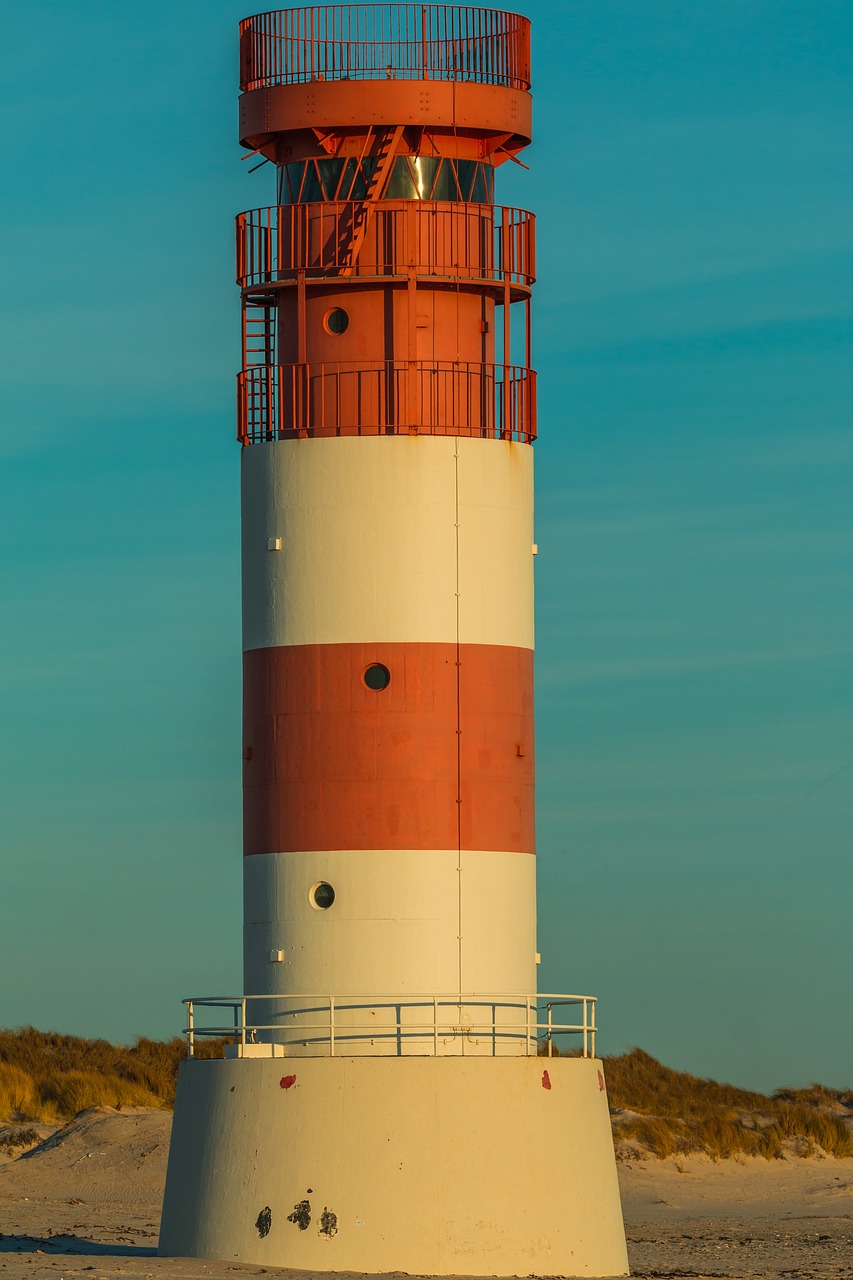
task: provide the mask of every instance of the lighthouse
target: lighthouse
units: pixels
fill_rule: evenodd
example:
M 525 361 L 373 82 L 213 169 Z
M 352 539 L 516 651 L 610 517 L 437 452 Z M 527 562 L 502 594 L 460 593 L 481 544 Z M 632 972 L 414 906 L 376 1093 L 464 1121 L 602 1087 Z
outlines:
M 627 1265 L 603 1070 L 595 1054 L 595 1002 L 590 996 L 537 994 L 533 690 L 533 460 L 537 423 L 529 320 L 535 261 L 533 214 L 495 203 L 501 172 L 531 141 L 529 21 L 513 13 L 451 5 L 369 4 L 282 10 L 240 24 L 240 142 L 275 172 L 276 204 L 237 217 L 237 274 L 243 309 L 243 357 L 236 390 L 242 488 L 244 877 L 244 995 L 187 1000 L 188 1061 L 181 1066 L 161 1232 L 160 1252 L 316 1270 L 484 1275 L 624 1275 Z M 224 1059 L 194 1056 L 201 1036 L 225 1040 Z

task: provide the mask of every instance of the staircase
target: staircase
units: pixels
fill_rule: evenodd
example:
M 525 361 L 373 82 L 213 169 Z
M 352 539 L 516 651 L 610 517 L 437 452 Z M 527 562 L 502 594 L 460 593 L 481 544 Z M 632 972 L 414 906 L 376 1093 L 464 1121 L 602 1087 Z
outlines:
M 364 241 L 371 217 L 377 203 L 382 198 L 402 138 L 404 126 L 399 125 L 392 129 L 378 130 L 375 135 L 372 126 L 368 133 L 359 163 L 363 160 L 374 137 L 378 139 L 378 146 L 371 154 L 377 160 L 373 172 L 368 180 L 364 199 L 353 203 L 352 217 L 341 230 L 338 248 L 338 259 L 341 276 L 351 276 L 354 272 L 360 251 Z

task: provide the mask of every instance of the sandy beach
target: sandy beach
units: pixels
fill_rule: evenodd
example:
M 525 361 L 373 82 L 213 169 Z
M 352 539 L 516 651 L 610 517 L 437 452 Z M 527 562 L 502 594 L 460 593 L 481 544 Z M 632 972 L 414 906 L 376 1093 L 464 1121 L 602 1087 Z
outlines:
M 45 1141 L 27 1153 L 4 1149 L 0 1171 L 0 1277 L 4 1280 L 57 1280 L 61 1277 L 112 1280 L 123 1277 L 151 1280 L 238 1280 L 242 1276 L 289 1274 L 278 1268 L 156 1258 L 155 1251 L 172 1113 L 149 1108 L 93 1108 L 52 1134 L 47 1126 L 34 1126 Z M 853 1159 L 816 1158 L 767 1161 L 758 1157 L 715 1162 L 702 1155 L 678 1159 L 625 1161 L 619 1167 L 632 1271 L 638 1277 L 781 1277 L 805 1280 L 853 1277 Z

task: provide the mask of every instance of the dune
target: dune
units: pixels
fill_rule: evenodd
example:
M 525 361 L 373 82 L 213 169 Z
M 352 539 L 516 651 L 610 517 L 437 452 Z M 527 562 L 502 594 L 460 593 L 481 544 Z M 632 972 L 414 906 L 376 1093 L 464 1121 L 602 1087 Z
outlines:
M 54 1129 L 36 1146 L 0 1168 L 0 1196 L 30 1199 L 45 1195 L 48 1189 L 51 1199 L 79 1198 L 89 1204 L 151 1205 L 162 1194 L 171 1128 L 171 1112 L 150 1108 L 124 1108 L 120 1110 L 100 1106 L 87 1109 L 65 1125 Z

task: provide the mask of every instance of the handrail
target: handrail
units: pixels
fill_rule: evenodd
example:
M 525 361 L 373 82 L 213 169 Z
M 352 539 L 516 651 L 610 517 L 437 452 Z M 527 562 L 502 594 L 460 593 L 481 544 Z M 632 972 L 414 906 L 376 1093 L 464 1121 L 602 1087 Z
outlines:
M 360 205 L 358 201 L 335 201 L 275 206 L 245 211 L 237 216 L 237 283 L 245 289 L 296 280 L 300 271 L 308 278 L 337 276 L 346 269 L 348 278 L 402 275 L 413 270 L 417 276 L 445 277 L 453 281 L 508 283 L 529 288 L 535 279 L 535 216 L 523 209 L 487 204 L 400 200 L 382 200 L 373 208 L 373 227 L 353 265 L 350 256 L 349 234 Z
M 500 439 L 532 444 L 536 436 L 535 372 L 527 367 L 457 361 L 352 361 L 273 365 L 261 364 L 243 369 L 238 375 L 238 441 L 246 445 L 305 436 L 313 437 L 416 433 Z
M 525 90 L 530 88 L 530 20 L 514 13 L 476 7 L 442 4 L 376 3 L 327 5 L 274 11 L 251 16 L 240 23 L 240 79 L 242 91 L 312 81 L 390 79 L 458 80 Z
M 189 1058 L 193 1058 L 197 1037 L 233 1038 L 240 1046 L 257 1043 L 257 1036 L 324 1050 L 322 1056 L 339 1056 L 368 1041 L 375 1050 L 376 1042 L 393 1042 L 392 1056 L 402 1056 L 404 1042 L 413 1042 L 418 1053 L 440 1056 L 440 1041 L 487 1037 L 494 1051 L 501 1045 L 528 1057 L 540 1054 L 540 1039 L 544 1037 L 546 1055 L 551 1056 L 556 1035 L 579 1035 L 581 1057 L 595 1057 L 596 997 L 559 994 L 395 994 L 346 995 L 295 993 L 232 997 L 196 997 L 183 1000 L 187 1008 L 186 1038 Z M 231 1010 L 232 1024 L 200 1025 L 196 1016 L 199 1008 Z M 252 1002 L 284 1006 L 276 1011 L 279 1021 L 248 1021 Z M 554 1009 L 581 1007 L 580 1023 L 555 1021 Z M 462 1022 L 471 1010 L 491 1009 L 491 1017 Z M 423 1018 L 403 1017 L 403 1011 L 424 1011 Z M 377 1011 L 396 1015 L 383 1022 L 376 1022 Z M 358 1022 L 347 1015 L 369 1013 L 371 1018 Z M 442 1008 L 453 1012 L 446 1020 L 441 1017 Z M 307 1015 L 316 1020 L 303 1021 Z

